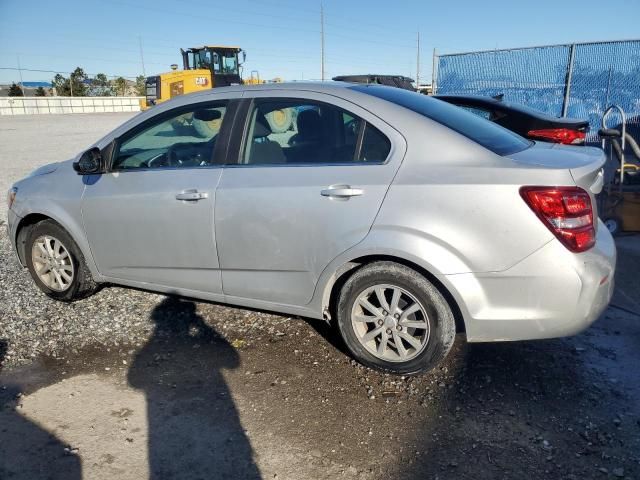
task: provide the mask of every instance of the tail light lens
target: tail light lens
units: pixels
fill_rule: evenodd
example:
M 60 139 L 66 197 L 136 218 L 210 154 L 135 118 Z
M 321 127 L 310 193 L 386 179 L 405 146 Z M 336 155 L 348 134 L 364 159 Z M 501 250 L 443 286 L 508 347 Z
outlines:
M 586 191 L 578 187 L 521 187 L 520 192 L 521 196 L 551 232 L 572 252 L 583 252 L 591 248 L 595 243 L 595 233 L 593 211 L 590 196 Z
M 581 131 L 574 130 L 563 128 L 558 128 L 556 129 L 544 129 L 532 130 L 527 133 L 529 138 L 564 144 L 577 145 L 584 144 L 586 137 L 586 133 Z

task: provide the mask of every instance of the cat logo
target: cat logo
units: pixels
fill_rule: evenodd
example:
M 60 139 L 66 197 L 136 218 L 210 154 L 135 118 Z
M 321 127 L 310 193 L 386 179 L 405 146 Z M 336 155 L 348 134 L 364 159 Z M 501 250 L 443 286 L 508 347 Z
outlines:
M 207 77 L 196 77 L 195 79 L 195 83 L 196 85 L 205 86 L 208 84 L 208 80 Z

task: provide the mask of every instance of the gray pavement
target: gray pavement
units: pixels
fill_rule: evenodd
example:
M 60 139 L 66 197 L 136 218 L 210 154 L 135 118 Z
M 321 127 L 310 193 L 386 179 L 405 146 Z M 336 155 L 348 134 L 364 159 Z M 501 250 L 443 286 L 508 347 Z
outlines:
M 0 192 L 4 200 L 5 194 L 12 184 L 38 167 L 45 164 L 69 159 L 119 125 L 135 115 L 134 113 L 101 113 L 99 114 L 38 115 L 0 116 Z M 0 208 L 0 220 L 7 219 L 4 202 Z

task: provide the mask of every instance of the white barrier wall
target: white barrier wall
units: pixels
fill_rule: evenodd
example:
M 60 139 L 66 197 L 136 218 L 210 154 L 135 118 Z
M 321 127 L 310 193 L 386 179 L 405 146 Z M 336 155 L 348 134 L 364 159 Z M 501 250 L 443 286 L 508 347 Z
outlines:
M 140 111 L 140 107 L 139 100 L 145 97 L 0 97 L 0 115 L 48 114 L 86 113 L 107 112 L 135 112 Z

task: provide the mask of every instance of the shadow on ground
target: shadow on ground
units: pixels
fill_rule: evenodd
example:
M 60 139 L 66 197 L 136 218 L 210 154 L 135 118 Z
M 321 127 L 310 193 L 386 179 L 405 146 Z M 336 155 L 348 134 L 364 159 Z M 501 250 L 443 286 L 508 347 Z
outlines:
M 2 385 L 0 392 L 0 480 L 37 480 L 41 479 L 58 480 L 78 480 L 82 478 L 81 461 L 70 449 L 55 436 L 24 417 L 20 413 L 21 395 L 22 389 L 20 385 L 11 383 Z M 8 347 L 8 342 L 0 338 L 0 372 Z
M 206 325 L 197 313 L 194 302 L 169 297 L 154 308 L 151 316 L 155 329 L 149 342 L 136 354 L 127 377 L 131 386 L 144 392 L 147 401 L 149 470 L 151 479 L 185 478 L 261 478 L 253 459 L 252 448 L 240 422 L 238 414 L 222 373 L 222 369 L 235 369 L 240 365 L 239 357 L 234 348 L 217 334 L 214 329 Z

